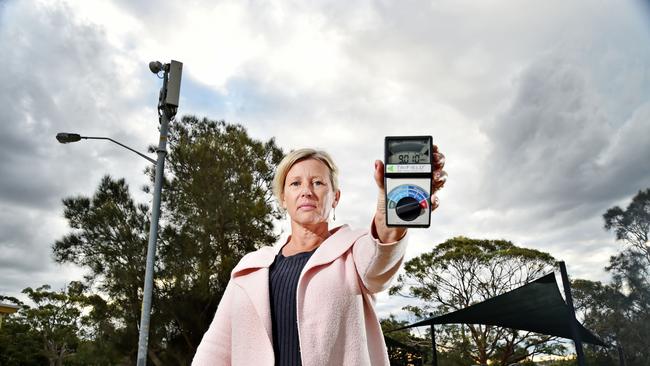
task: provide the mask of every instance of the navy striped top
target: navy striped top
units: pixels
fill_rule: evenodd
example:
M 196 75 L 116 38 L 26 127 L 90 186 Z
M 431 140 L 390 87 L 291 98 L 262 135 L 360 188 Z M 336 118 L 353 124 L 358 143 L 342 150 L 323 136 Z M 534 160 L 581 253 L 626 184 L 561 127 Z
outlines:
M 273 263 L 270 267 L 269 283 L 271 308 L 273 343 L 275 358 L 275 364 L 279 366 L 294 366 L 301 365 L 297 320 L 296 297 L 298 279 L 303 268 L 315 250 L 314 251 L 299 253 L 291 256 L 285 257 L 281 252 L 277 254 Z

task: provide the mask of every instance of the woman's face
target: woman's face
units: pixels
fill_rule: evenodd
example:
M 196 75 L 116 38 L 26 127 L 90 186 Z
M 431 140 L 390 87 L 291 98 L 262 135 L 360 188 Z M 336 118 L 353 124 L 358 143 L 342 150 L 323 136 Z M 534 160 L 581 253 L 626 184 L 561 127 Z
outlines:
M 296 163 L 291 167 L 286 176 L 283 192 L 282 205 L 287 211 L 293 221 L 303 225 L 317 224 L 327 222 L 330 210 L 337 205 L 340 192 L 334 192 L 330 178 L 330 172 L 328 168 L 322 161 L 315 159 L 306 159 Z

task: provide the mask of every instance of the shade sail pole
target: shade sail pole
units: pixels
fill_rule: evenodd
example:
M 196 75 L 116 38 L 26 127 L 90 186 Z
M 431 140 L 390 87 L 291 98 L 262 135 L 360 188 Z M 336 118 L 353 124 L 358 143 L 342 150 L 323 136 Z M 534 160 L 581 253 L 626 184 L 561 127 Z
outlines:
M 623 349 L 617 341 L 617 348 L 619 360 L 619 366 L 626 366 L 626 364 Z
M 437 366 L 437 360 L 436 341 L 435 328 L 433 322 L 430 325 L 431 330 L 432 344 L 432 366 Z
M 577 356 L 578 366 L 585 366 L 585 359 L 582 344 L 582 340 L 579 334 L 577 323 L 578 325 L 575 315 L 575 310 L 572 298 L 569 280 L 564 261 L 559 261 L 559 265 L 567 304 L 569 308 L 569 322 L 572 336 L 574 341 Z

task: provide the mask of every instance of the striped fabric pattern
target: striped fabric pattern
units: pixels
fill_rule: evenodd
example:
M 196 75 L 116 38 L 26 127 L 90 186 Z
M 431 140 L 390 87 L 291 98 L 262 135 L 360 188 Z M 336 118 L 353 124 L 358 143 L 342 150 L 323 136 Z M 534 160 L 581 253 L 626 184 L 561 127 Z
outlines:
M 302 270 L 314 251 L 300 253 L 286 257 L 279 252 L 270 268 L 269 282 L 272 324 L 273 344 L 275 356 L 275 364 L 279 366 L 296 366 L 301 365 L 301 361 L 297 323 L 296 294 L 299 276 Z

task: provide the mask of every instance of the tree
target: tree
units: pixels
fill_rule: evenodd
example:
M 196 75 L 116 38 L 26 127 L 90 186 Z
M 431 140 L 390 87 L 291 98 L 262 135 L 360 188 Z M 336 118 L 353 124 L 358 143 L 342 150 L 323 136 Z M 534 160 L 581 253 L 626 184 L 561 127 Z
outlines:
M 32 307 L 21 302 L 16 299 L 4 297 L 21 306 L 17 316 L 12 318 L 0 333 L 0 349 L 4 348 L 0 359 L 3 365 L 46 365 L 57 366 L 69 363 L 74 357 L 81 340 L 84 304 L 86 287 L 81 282 L 72 282 L 58 292 L 50 291 L 50 285 L 42 285 L 36 289 L 26 288 L 22 291 L 36 305 Z M 4 334 L 8 334 L 12 336 L 5 338 Z
M 245 253 L 274 242 L 273 221 L 281 215 L 272 202 L 271 183 L 275 166 L 284 155 L 273 140 L 262 142 L 252 139 L 242 126 L 186 116 L 171 125 L 162 200 L 162 212 L 154 278 L 154 291 L 149 342 L 149 360 L 155 364 L 189 364 L 198 345 L 213 316 L 234 266 Z M 101 342 L 112 344 L 111 349 L 133 361 L 137 352 L 137 340 L 149 222 L 149 206 L 134 203 L 125 180 L 115 180 L 106 175 L 92 198 L 78 197 L 64 199 L 64 216 L 73 230 L 53 245 L 54 256 L 57 261 L 75 263 L 89 270 L 88 283 L 107 299 L 95 297 L 94 308 L 104 310 L 95 314 L 93 330 L 97 348 Z M 153 173 L 150 169 L 145 172 L 153 179 Z
M 275 168 L 284 155 L 272 139 L 266 142 L 252 140 L 241 125 L 234 125 L 187 116 L 172 129 L 169 141 L 171 147 L 163 196 L 163 216 L 166 223 L 159 248 L 159 260 L 161 270 L 157 277 L 161 296 L 158 307 L 165 317 L 163 321 L 168 326 L 157 328 L 166 344 L 167 363 L 189 363 L 213 316 L 234 267 L 243 255 L 260 247 L 274 243 L 277 238 L 273 232 L 273 220 L 281 217 L 280 212 L 274 204 L 271 185 Z
M 584 280 L 576 280 L 571 283 L 575 294 L 577 311 L 582 314 L 583 323 L 601 337 L 608 344 L 613 346 L 608 348 L 600 347 L 587 349 L 589 358 L 594 365 L 618 365 L 619 354 L 614 346 L 621 346 L 628 366 L 645 366 L 650 358 L 650 352 L 647 341 L 650 337 L 650 314 L 647 305 L 639 307 L 638 296 L 621 286 L 620 282 L 613 281 L 609 284 Z
M 132 364 L 126 356 L 120 351 L 127 348 L 120 341 L 123 334 L 120 327 L 115 324 L 119 318 L 112 315 L 115 305 L 105 300 L 100 296 L 96 294 L 91 294 L 83 297 L 81 302 L 85 309 L 84 314 L 81 319 L 82 329 L 80 333 L 81 340 L 74 358 L 71 360 L 70 365 L 127 365 Z
M 625 243 L 626 247 L 616 255 L 611 257 L 606 270 L 612 274 L 612 281 L 608 284 L 584 280 L 573 280 L 577 309 L 582 313 L 585 325 L 592 329 L 607 343 L 622 346 L 627 364 L 631 366 L 646 365 L 650 357 L 650 350 L 647 346 L 650 335 L 650 248 L 648 244 L 648 234 L 650 227 L 650 188 L 643 191 L 639 191 L 625 210 L 617 206 L 608 209 L 603 216 L 605 230 L 615 231 L 616 239 Z M 591 349 L 591 359 L 603 365 L 614 365 L 618 363 L 618 353 L 613 349 Z
M 650 314 L 650 245 L 648 241 L 648 235 L 650 228 L 650 189 L 639 191 L 625 211 L 617 206 L 609 209 L 603 216 L 605 230 L 615 230 L 616 239 L 628 244 L 626 248 L 610 258 L 610 265 L 605 269 L 612 274 L 612 285 L 615 289 L 623 291 L 629 305 L 629 309 L 640 314 Z
M 5 302 L 12 303 L 20 307 L 17 313 L 12 314 L 5 318 L 0 329 L 0 365 L 9 366 L 25 366 L 48 365 L 48 360 L 42 353 L 42 343 L 40 338 L 36 331 L 26 322 L 23 314 L 23 310 L 29 308 L 22 302 L 14 297 L 4 296 L 0 295 L 0 301 Z
M 388 318 L 382 319 L 380 322 L 387 346 L 389 359 L 391 365 L 405 365 L 414 364 L 419 365 L 424 363 L 423 356 L 427 354 L 427 348 L 431 343 L 430 339 L 422 338 L 412 335 L 408 329 L 393 331 L 392 330 L 402 327 L 408 324 L 407 322 L 398 320 L 391 314 Z
M 0 296 L 0 300 L 8 300 L 20 306 L 19 311 L 9 319 L 0 331 L 0 365 L 115 365 L 124 363 L 108 346 L 97 337 L 96 324 L 97 313 L 101 319 L 108 319 L 104 308 L 95 305 L 100 296 L 94 295 L 88 296 L 84 293 L 88 288 L 80 282 L 71 282 L 63 290 L 56 292 L 50 291 L 50 285 L 43 285 L 36 289 L 27 288 L 22 291 L 35 303 L 34 307 L 25 304 L 15 298 Z
M 603 284 L 599 282 L 577 279 L 571 281 L 572 292 L 576 311 L 586 327 L 594 332 L 607 344 L 615 344 L 624 338 L 625 328 L 630 325 L 626 317 L 626 313 L 623 309 L 627 308 L 627 299 L 615 286 Z M 616 349 L 609 347 L 595 347 L 585 344 L 585 354 L 590 363 L 596 366 L 614 366 L 618 364 Z
M 381 320 L 382 331 L 384 332 L 387 345 L 389 358 L 391 365 L 407 365 L 411 364 L 418 365 L 430 365 L 433 363 L 431 350 L 432 344 L 430 327 L 424 328 L 422 336 L 415 336 L 407 329 L 392 332 L 392 330 L 408 325 L 407 321 L 396 319 L 392 313 L 389 317 Z M 437 360 L 439 365 L 454 366 L 464 366 L 473 364 L 473 360 L 465 355 L 457 349 L 445 348 L 437 353 Z M 462 350 L 467 347 L 461 347 Z M 439 329 L 437 326 L 436 333 Z
M 650 188 L 644 191 L 640 190 L 625 210 L 617 206 L 610 208 L 603 216 L 605 229 L 609 231 L 612 230 L 616 233 L 616 239 L 622 241 L 628 245 L 631 251 L 640 253 L 646 262 L 646 265 L 650 265 L 650 244 L 648 240 L 648 236 L 650 229 Z
M 42 342 L 42 353 L 49 361 L 50 366 L 63 366 L 63 361 L 75 353 L 79 340 L 80 318 L 81 312 L 77 304 L 78 300 L 83 294 L 84 286 L 78 282 L 71 282 L 67 288 L 59 292 L 50 291 L 50 285 L 44 285 L 34 290 L 28 287 L 22 291 L 36 304 L 36 308 L 25 307 L 23 311 L 26 321 L 39 336 Z
M 551 255 L 536 250 L 518 247 L 506 240 L 481 240 L 462 237 L 456 237 L 438 245 L 431 252 L 425 253 L 405 263 L 405 274 L 398 276 L 397 283 L 390 290 L 390 294 L 397 294 L 419 300 L 420 305 L 411 305 L 404 308 L 420 318 L 426 318 L 430 313 L 442 314 L 461 309 L 509 291 L 535 279 L 552 270 L 555 262 Z M 448 325 L 436 330 L 437 342 L 442 349 L 449 352 L 458 351 L 465 358 L 480 364 L 491 362 L 501 365 L 507 365 L 518 362 L 538 353 L 557 353 L 561 347 L 551 341 L 553 337 L 491 326 L 473 325 Z
M 650 358 L 650 350 L 647 346 L 650 335 L 650 245 L 648 238 L 650 227 L 650 188 L 638 192 L 624 211 L 618 206 L 609 209 L 603 216 L 605 229 L 609 231 L 614 230 L 617 240 L 622 241 L 628 246 L 610 259 L 610 265 L 605 269 L 612 274 L 612 283 L 605 288 L 606 293 L 611 295 L 601 297 L 612 311 L 609 316 L 600 318 L 610 325 L 603 324 L 603 332 L 616 335 L 616 343 L 623 347 L 628 365 L 645 365 Z M 593 315 L 589 321 L 598 321 Z
M 115 180 L 108 176 L 104 176 L 92 198 L 82 196 L 63 199 L 64 215 L 73 231 L 60 240 L 56 241 L 53 247 L 54 259 L 61 263 L 70 262 L 89 269 L 86 281 L 96 289 L 110 298 L 105 315 L 117 324 L 115 337 L 111 339 L 104 339 L 100 341 L 112 344 L 127 357 L 134 357 L 137 351 L 138 330 L 144 273 L 145 251 L 147 246 L 148 218 L 148 206 L 134 203 L 124 179 Z

